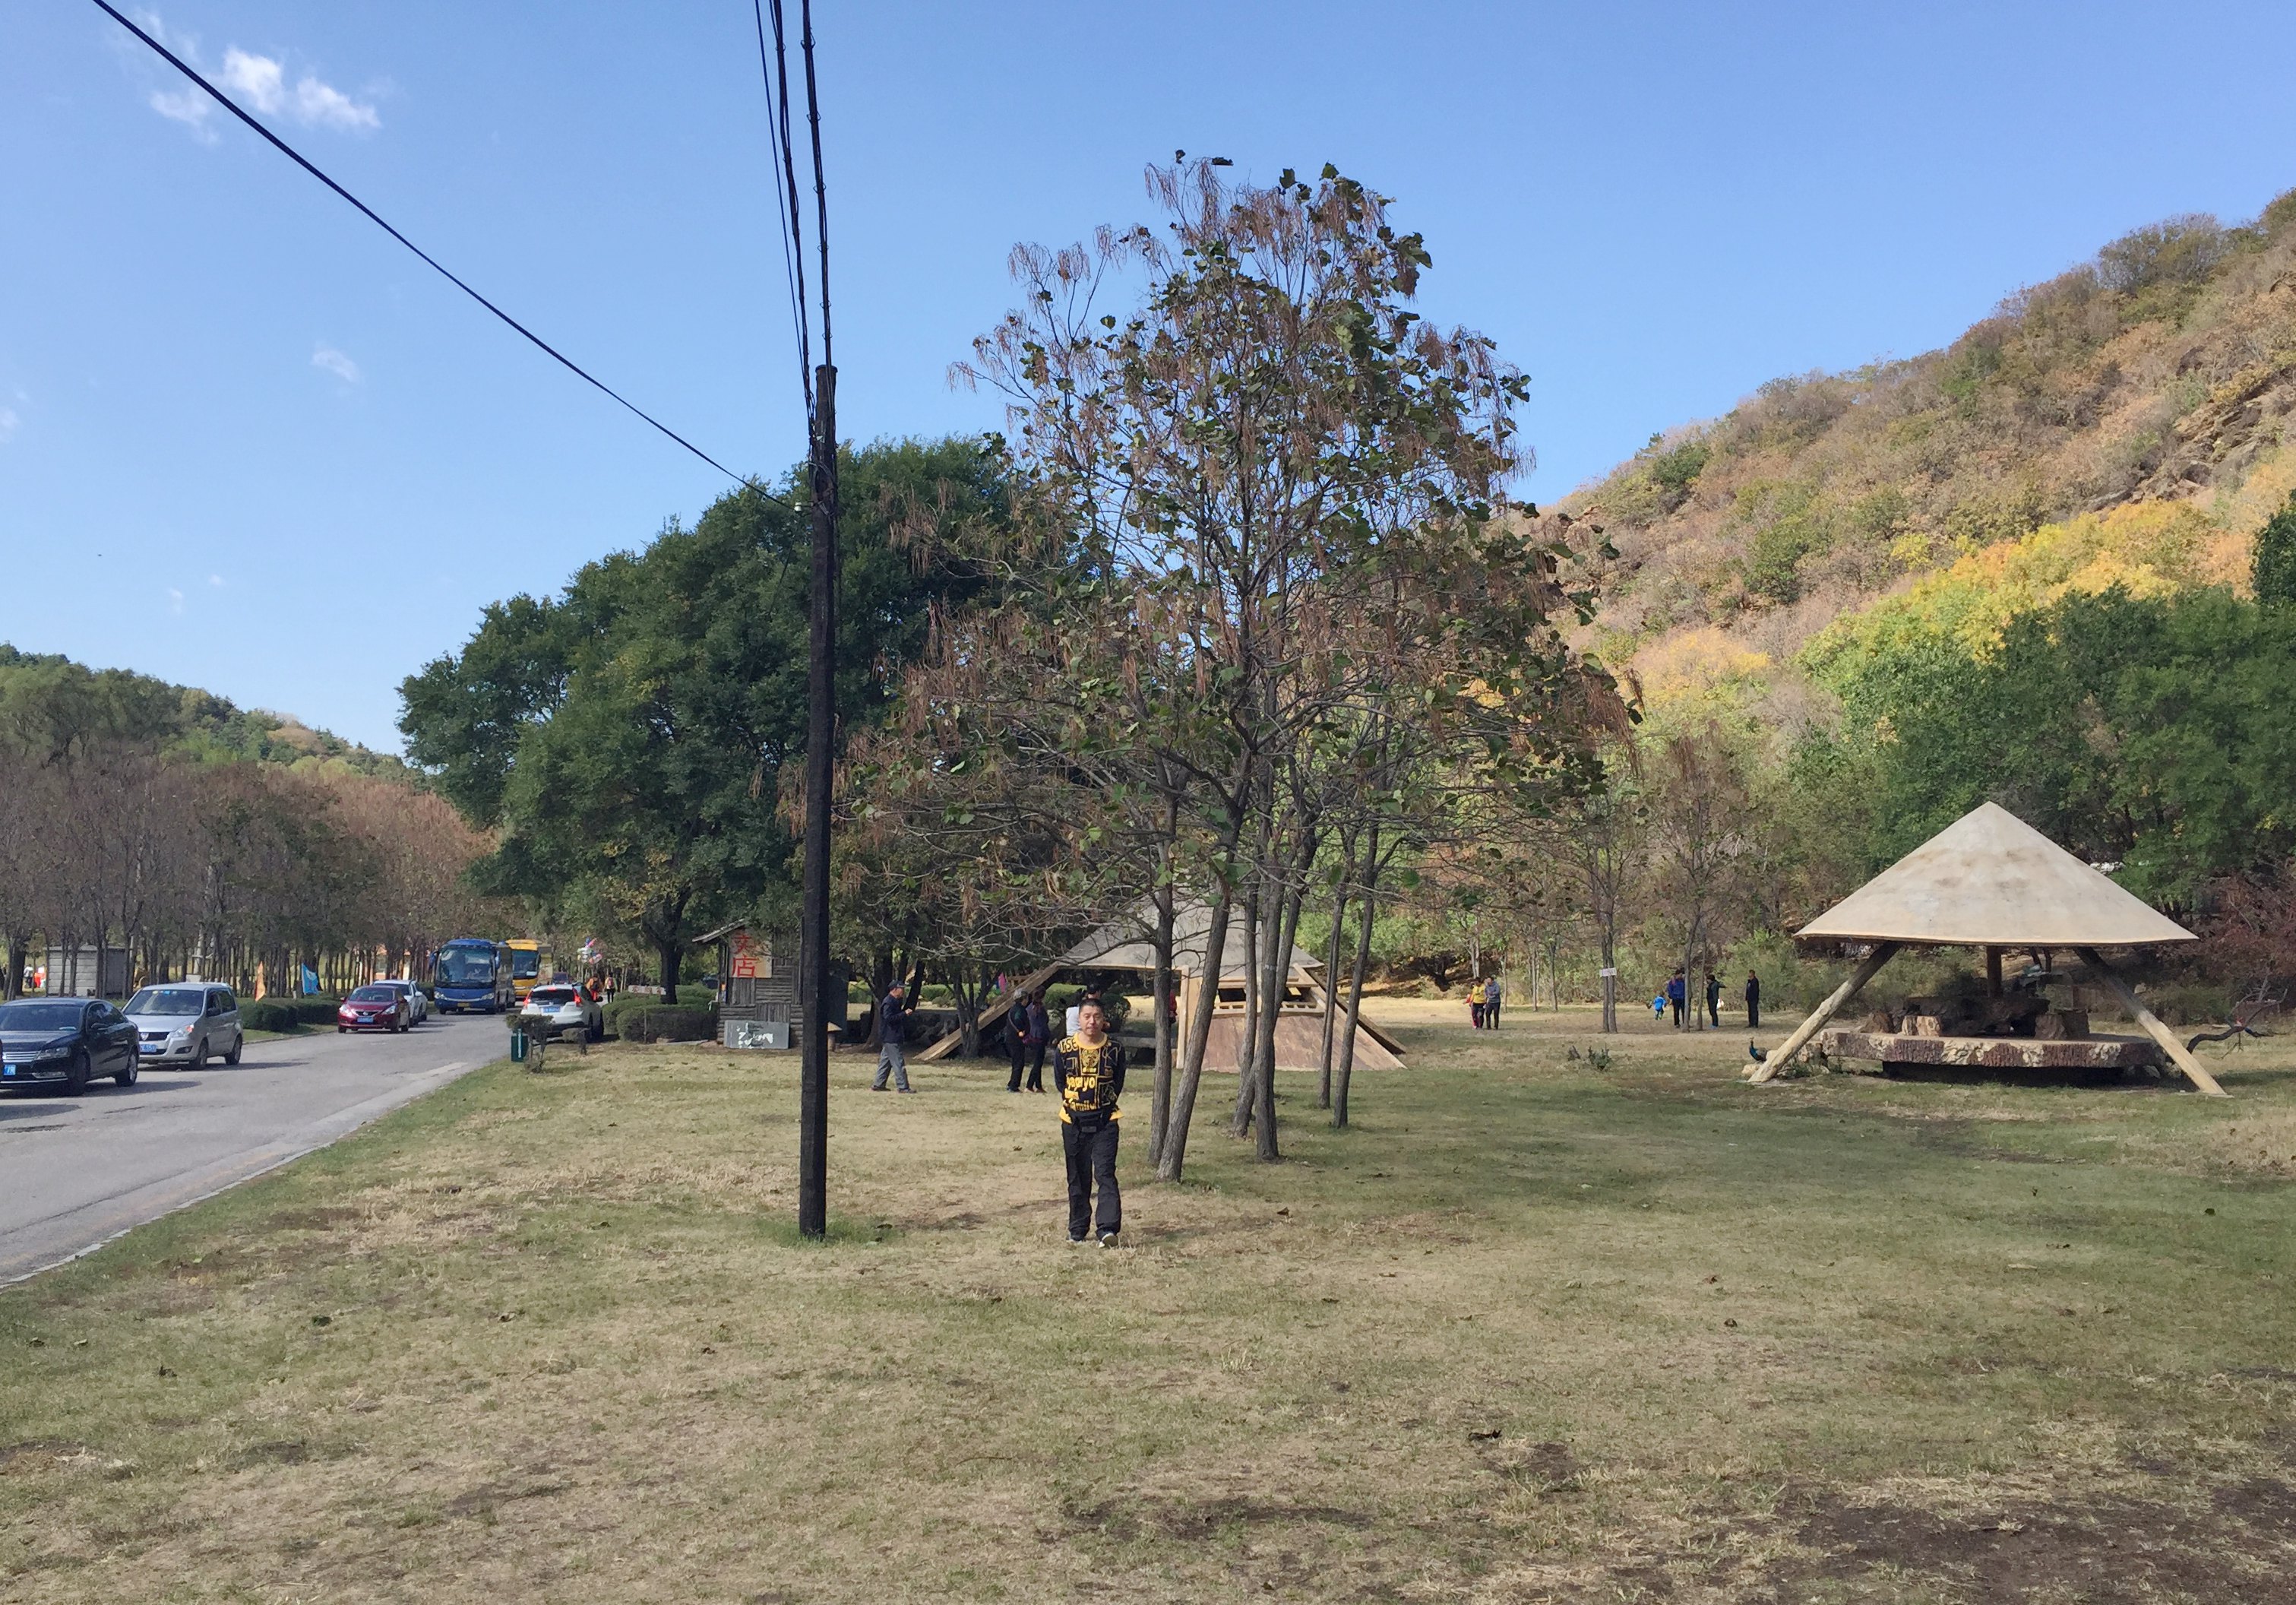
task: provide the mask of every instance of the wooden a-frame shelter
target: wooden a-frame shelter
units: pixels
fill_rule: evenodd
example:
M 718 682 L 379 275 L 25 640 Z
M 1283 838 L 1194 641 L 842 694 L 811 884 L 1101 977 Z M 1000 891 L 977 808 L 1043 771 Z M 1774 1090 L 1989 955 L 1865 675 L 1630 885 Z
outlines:
M 1152 977 L 1156 966 L 1154 945 L 1146 934 L 1154 927 L 1153 905 L 1144 904 L 1129 920 L 1103 926 L 1019 982 L 1011 998 L 997 998 L 981 1011 L 977 1025 L 983 1034 L 1003 1019 L 1014 999 L 1047 984 L 1064 974 L 1115 972 Z M 1277 1025 L 1276 1068 L 1315 1069 L 1321 1055 L 1320 1017 L 1326 1001 L 1319 959 L 1294 946 Z M 1227 1065 L 1238 1057 L 1245 964 L 1240 924 L 1233 926 L 1221 965 L 1220 992 L 1205 1058 L 1207 1068 Z M 1201 903 L 1186 903 L 1176 910 L 1172 959 L 1180 1021 L 1188 1021 L 1203 983 L 1210 910 Z M 1403 1068 L 1400 1043 L 1366 1019 L 1357 1024 L 1354 1063 L 1360 1069 Z M 947 1033 L 914 1057 L 919 1062 L 942 1059 L 957 1049 L 963 1035 L 962 1028 Z M 1349 1029 L 1349 1010 L 1334 1000 L 1335 1032 Z
M 1748 1074 L 1752 1082 L 1767 1082 L 1804 1049 L 1898 951 L 1908 946 L 1972 946 L 1986 953 L 1988 991 L 1999 996 L 2003 950 L 2073 950 L 2150 1039 L 2096 1037 L 2081 1031 L 2056 1041 L 1831 1032 L 1853 1057 L 1879 1057 L 1886 1062 L 2073 1068 L 2161 1063 L 2154 1048 L 2206 1094 L 2227 1096 L 2214 1078 L 2103 959 L 2098 950 L 2193 941 L 2194 936 L 2000 806 L 1988 801 L 1925 843 L 1797 933 L 1798 939 L 1873 944 L 1851 976 Z

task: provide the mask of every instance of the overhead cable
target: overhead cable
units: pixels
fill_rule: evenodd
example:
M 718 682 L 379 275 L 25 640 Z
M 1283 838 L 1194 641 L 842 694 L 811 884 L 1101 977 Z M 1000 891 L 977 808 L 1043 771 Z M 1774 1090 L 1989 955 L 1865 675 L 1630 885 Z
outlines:
M 550 345 L 418 246 L 348 190 L 294 149 L 142 27 L 104 0 L 92 0 L 94 4 L 186 77 L 244 124 L 533 345 L 666 437 L 732 480 L 758 490 L 766 498 L 787 508 L 789 504 L 758 487 L 752 477 L 738 474 L 641 408 Z

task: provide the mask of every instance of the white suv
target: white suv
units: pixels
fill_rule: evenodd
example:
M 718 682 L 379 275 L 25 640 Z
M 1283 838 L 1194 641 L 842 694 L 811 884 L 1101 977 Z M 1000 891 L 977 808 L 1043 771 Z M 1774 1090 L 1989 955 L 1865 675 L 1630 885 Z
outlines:
M 170 1062 L 187 1063 L 192 1069 L 203 1069 L 212 1056 L 235 1066 L 241 1060 L 244 1039 L 236 999 L 228 987 L 193 982 L 145 987 L 134 995 L 123 1011 L 137 1031 L 139 1061 L 144 1065 Z

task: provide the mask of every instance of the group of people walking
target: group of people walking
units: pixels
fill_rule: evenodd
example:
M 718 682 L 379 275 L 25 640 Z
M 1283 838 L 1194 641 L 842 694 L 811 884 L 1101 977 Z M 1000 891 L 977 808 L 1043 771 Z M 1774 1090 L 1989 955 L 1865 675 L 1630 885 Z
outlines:
M 1469 1000 L 1472 1026 L 1475 1029 L 1496 1030 L 1498 1026 L 1503 992 L 1501 982 L 1496 975 L 1479 986 L 1470 986 Z
M 1697 1006 L 1692 1001 L 1686 971 L 1677 967 L 1663 988 L 1652 997 L 1653 1017 L 1664 1024 L 1670 1009 L 1673 1025 L 1678 1027 L 1684 1024 L 1685 1008 L 1694 1010 Z M 1703 1001 L 1709 1026 L 1718 1030 L 1720 1000 L 1724 988 L 1715 971 L 1710 968 L 1704 975 Z M 1760 983 L 1758 974 L 1750 970 L 1745 980 L 1742 995 L 1749 1029 L 1759 1027 Z

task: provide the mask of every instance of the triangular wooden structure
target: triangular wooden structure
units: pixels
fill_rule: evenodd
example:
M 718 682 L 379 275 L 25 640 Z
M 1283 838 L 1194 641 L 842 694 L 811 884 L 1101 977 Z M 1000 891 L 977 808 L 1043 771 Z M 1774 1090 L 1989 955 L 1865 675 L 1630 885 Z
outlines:
M 2145 945 L 2195 940 L 2194 935 L 2002 807 L 1988 801 L 1923 844 L 1797 933 L 1799 938 L 1875 944 L 1850 978 L 1748 1074 L 1755 1083 L 1767 1082 L 1904 946 L 1974 946 L 1988 950 L 1990 968 L 2004 948 L 2071 948 L 2095 971 L 2157 1045 L 2202 1091 L 2223 1097 L 2222 1088 L 2098 954 L 2098 948 Z
M 1015 996 L 1034 991 L 1064 973 L 1077 970 L 1153 974 L 1153 905 L 1143 903 L 1130 920 L 1107 925 L 1084 937 L 1053 961 L 1024 977 L 1015 988 Z M 1310 1049 L 1295 1024 L 1311 1014 L 1319 1018 L 1324 1001 L 1320 960 L 1295 945 L 1291 957 L 1289 984 L 1305 994 L 1311 1008 L 1286 1009 L 1278 1023 L 1277 1068 L 1315 1068 L 1320 1057 L 1320 1029 Z M 1176 909 L 1172 965 L 1180 983 L 1179 1014 L 1186 1020 L 1202 978 L 1211 910 L 1200 901 Z M 1355 1064 L 1361 1068 L 1402 1068 L 1400 1042 L 1365 1019 L 1357 1027 Z M 1239 925 L 1232 925 L 1222 959 L 1222 986 L 1242 985 L 1245 971 Z M 1220 1046 L 1233 1040 L 1236 1029 L 1229 1014 L 1216 1015 L 1213 1040 L 1205 1055 L 1207 1066 L 1226 1063 Z M 962 1029 L 949 1033 L 914 1057 L 921 1062 L 941 1059 L 955 1050 L 962 1039 Z M 982 1010 L 978 1025 L 984 1033 L 1004 1017 L 1011 1001 L 1001 997 Z M 1348 1010 L 1335 1004 L 1335 1029 L 1347 1029 Z

